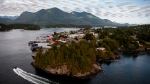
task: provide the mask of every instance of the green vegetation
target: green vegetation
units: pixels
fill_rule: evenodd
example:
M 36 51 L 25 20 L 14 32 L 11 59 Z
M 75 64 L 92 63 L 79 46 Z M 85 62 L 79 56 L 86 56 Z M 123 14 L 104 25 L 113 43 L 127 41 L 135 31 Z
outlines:
M 77 41 L 79 42 L 74 42 L 74 41 L 70 44 L 69 45 L 63 44 L 57 45 L 59 44 L 54 44 L 51 49 L 48 50 L 44 52 L 40 49 L 38 50 L 36 55 L 34 64 L 38 67 L 44 69 L 48 66 L 50 66 L 53 68 L 55 68 L 59 66 L 67 65 L 67 67 L 72 71 L 70 72 L 74 75 L 80 72 L 81 73 L 89 72 L 91 71 L 93 67 L 92 66 L 93 64 L 100 60 L 105 61 L 112 60 L 116 59 L 116 55 L 115 57 L 114 52 L 118 51 L 118 49 L 123 49 L 129 51 L 134 51 L 137 49 L 141 48 L 145 49 L 146 47 L 150 47 L 150 39 L 149 41 L 150 35 L 150 25 L 139 25 L 141 26 L 128 27 L 110 28 L 105 28 L 94 30 L 87 30 L 88 33 L 83 37 L 84 38 Z M 91 35 L 90 31 L 95 31 L 93 32 L 98 33 L 99 37 L 97 39 L 92 33 Z M 98 48 L 105 48 L 105 50 L 98 50 Z
M 32 30 L 40 30 L 40 27 L 38 25 L 28 24 L 11 24 L 7 25 L 3 24 L 0 24 L 1 28 L 0 27 L 0 31 L 5 31 L 13 29 L 19 29 Z
M 60 66 L 67 65 L 71 71 L 73 75 L 75 75 L 80 72 L 81 73 L 90 72 L 93 68 L 93 64 L 97 62 L 95 61 L 98 59 L 108 59 L 113 56 L 115 55 L 110 51 L 107 52 L 101 51 L 96 50 L 95 45 L 96 47 L 96 41 L 95 37 L 91 34 L 87 34 L 84 38 L 86 38 L 85 40 L 81 40 L 81 41 L 76 43 L 76 42 L 73 41 L 70 45 L 66 46 L 65 44 L 61 44 L 59 48 L 57 44 L 55 44 L 53 45 L 51 49 L 50 49 L 44 53 L 42 53 L 42 49 L 38 50 L 35 59 L 35 66 L 39 66 L 38 67 L 43 69 L 47 67 L 48 65 L 54 68 L 58 66 Z M 87 41 L 91 40 L 90 41 L 90 42 Z M 109 48 L 108 45 L 107 47 Z M 110 41 L 112 41 L 111 39 Z M 106 43 L 105 45 L 107 45 Z
M 0 31 L 7 31 L 12 29 L 7 26 L 8 25 L 2 24 L 0 24 Z
M 30 24 L 11 24 L 7 26 L 13 29 L 19 29 L 32 30 L 40 30 L 40 27 L 38 25 Z
M 106 38 L 108 38 L 112 39 L 118 43 L 119 47 L 124 49 L 127 50 L 135 50 L 139 48 L 144 48 L 148 47 L 147 44 L 149 41 L 150 43 L 150 25 L 148 24 L 146 25 L 142 25 L 127 27 L 120 27 L 113 29 L 114 28 L 101 29 L 95 30 L 98 34 L 99 32 L 99 39 L 103 39 L 103 41 L 105 41 Z M 114 48 L 115 50 L 116 43 L 115 46 L 113 46 L 113 45 L 107 45 L 111 48 Z M 105 42 L 103 43 L 107 43 L 108 44 L 108 42 Z M 110 47 L 112 46 L 114 47 Z M 110 44 L 112 43 L 109 43 Z M 142 46 L 139 46 L 140 45 Z
M 63 65 L 67 65 L 72 72 L 72 74 L 76 74 L 78 72 L 84 73 L 85 72 L 89 72 L 93 69 L 92 68 L 93 63 L 96 63 L 96 53 L 95 55 L 96 50 L 92 48 L 88 47 L 87 42 L 88 41 L 84 40 L 78 43 L 72 42 L 72 44 L 68 46 L 64 45 L 66 44 L 61 44 L 59 49 L 57 46 L 58 45 L 53 45 L 52 49 L 50 49 L 44 53 L 41 52 L 41 50 L 38 50 L 35 60 L 35 65 L 39 67 L 40 68 L 46 68 L 48 64 L 49 65 L 52 67 L 62 66 Z

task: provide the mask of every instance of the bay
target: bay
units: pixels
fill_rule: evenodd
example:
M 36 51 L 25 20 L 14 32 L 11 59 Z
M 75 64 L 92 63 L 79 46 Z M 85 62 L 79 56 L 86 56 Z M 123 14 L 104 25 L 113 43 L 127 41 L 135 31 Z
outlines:
M 78 80 L 71 78 L 63 76 L 57 76 L 48 74 L 41 70 L 35 69 L 30 63 L 34 61 L 31 56 L 32 52 L 28 46 L 28 42 L 38 36 L 46 35 L 49 34 L 53 34 L 53 32 L 57 32 L 75 30 L 79 30 L 76 28 L 52 28 L 50 29 L 44 29 L 33 31 L 24 30 L 18 29 L 13 30 L 4 32 L 0 32 L 0 84 L 32 84 L 32 83 L 25 80 L 13 72 L 13 69 L 14 67 L 18 67 L 22 69 L 27 72 L 38 75 L 38 76 L 46 78 L 59 83 L 62 84 L 149 84 L 150 80 L 150 55 L 148 54 L 136 57 L 132 57 L 128 55 L 120 54 L 121 58 L 120 60 L 115 61 L 110 64 L 103 64 L 101 65 L 104 71 L 103 72 L 103 73 L 90 80 Z

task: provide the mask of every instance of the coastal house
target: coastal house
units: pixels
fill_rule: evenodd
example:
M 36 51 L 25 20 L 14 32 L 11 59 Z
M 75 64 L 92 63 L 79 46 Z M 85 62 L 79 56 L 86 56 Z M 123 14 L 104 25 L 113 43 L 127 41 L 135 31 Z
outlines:
M 109 35 L 112 35 L 114 33 L 109 33 Z
M 135 39 L 136 41 L 136 38 L 137 40 L 136 35 L 132 35 L 134 36 L 130 36 L 130 38 Z
M 52 35 L 48 35 L 49 39 L 53 39 L 53 36 Z
M 53 39 L 50 39 L 48 43 L 50 44 L 48 45 L 53 45 L 55 43 Z
M 66 41 L 66 38 L 60 37 L 60 39 L 58 40 Z
M 81 31 L 77 31 L 78 34 L 84 34 L 84 32 L 80 30 Z
M 78 37 L 79 39 L 84 37 L 86 35 L 84 34 L 78 34 Z
M 139 41 L 132 41 L 133 43 L 136 42 L 139 44 Z
M 93 32 L 88 33 L 94 35 L 96 33 Z
M 102 29 L 102 27 L 93 27 L 90 29 Z
M 78 37 L 78 34 L 72 34 L 68 35 L 68 38 L 74 38 Z
M 71 44 L 72 41 L 76 41 L 75 42 L 77 41 L 73 38 L 67 38 L 66 41 L 67 44 Z
M 104 26 L 104 28 L 116 28 L 118 27 L 112 26 Z
M 60 32 L 59 36 L 60 35 L 61 35 L 65 36 L 69 34 L 68 32 Z
M 60 44 L 64 43 L 65 45 L 66 41 L 60 40 L 59 41 L 58 39 L 58 44 Z
M 95 49 L 98 50 L 104 51 L 107 50 L 103 47 L 100 47 Z
M 94 37 L 97 38 L 99 37 L 98 33 L 94 33 Z
M 54 40 L 56 41 L 54 42 L 58 44 L 58 40 Z

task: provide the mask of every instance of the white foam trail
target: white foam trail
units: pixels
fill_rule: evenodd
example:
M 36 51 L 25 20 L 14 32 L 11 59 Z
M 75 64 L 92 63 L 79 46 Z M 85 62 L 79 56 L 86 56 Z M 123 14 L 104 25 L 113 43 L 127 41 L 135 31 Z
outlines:
M 16 73 L 16 74 L 29 81 L 35 84 L 47 84 L 54 83 L 52 84 L 56 83 L 54 84 L 60 84 L 52 81 L 49 81 L 48 79 L 40 77 L 36 75 L 29 73 L 26 72 L 19 68 L 16 68 L 12 70 Z
M 30 76 L 43 80 L 47 82 L 51 81 L 45 78 L 41 77 L 40 77 L 36 75 L 30 73 L 26 73 L 28 72 L 21 70 L 23 69 L 17 68 L 17 70 Z
M 23 73 L 21 73 L 22 76 L 26 76 L 24 77 L 28 80 L 29 79 L 33 82 L 34 80 L 34 83 L 39 84 L 50 84 L 43 81 L 37 79 L 29 76 Z
M 14 68 L 15 73 L 16 73 L 23 78 L 33 83 L 38 84 L 49 84 L 49 83 L 39 80 L 35 78 L 29 76 L 21 72 L 16 69 L 16 71 Z

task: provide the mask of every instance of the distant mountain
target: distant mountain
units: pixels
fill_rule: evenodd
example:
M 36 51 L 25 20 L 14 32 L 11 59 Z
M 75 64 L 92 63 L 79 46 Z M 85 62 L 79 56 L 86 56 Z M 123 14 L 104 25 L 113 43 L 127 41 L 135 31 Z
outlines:
M 121 24 L 113 22 L 107 19 L 102 19 L 98 17 L 91 14 L 92 13 L 82 12 L 74 12 L 68 13 L 61 10 L 57 8 L 52 8 L 50 9 L 43 9 L 33 13 L 31 12 L 26 11 L 22 13 L 19 17 L 9 22 L 12 23 L 17 23 L 32 24 L 44 25 L 51 24 L 82 24 L 97 25 L 101 25 L 106 26 L 104 25 L 111 26 L 123 26 L 127 24 Z
M 20 16 L 0 16 L 0 18 L 6 18 L 14 20 L 15 19 L 19 17 Z
M 0 18 L 0 23 L 6 24 L 10 24 L 14 22 L 13 21 L 12 19 L 4 18 Z

